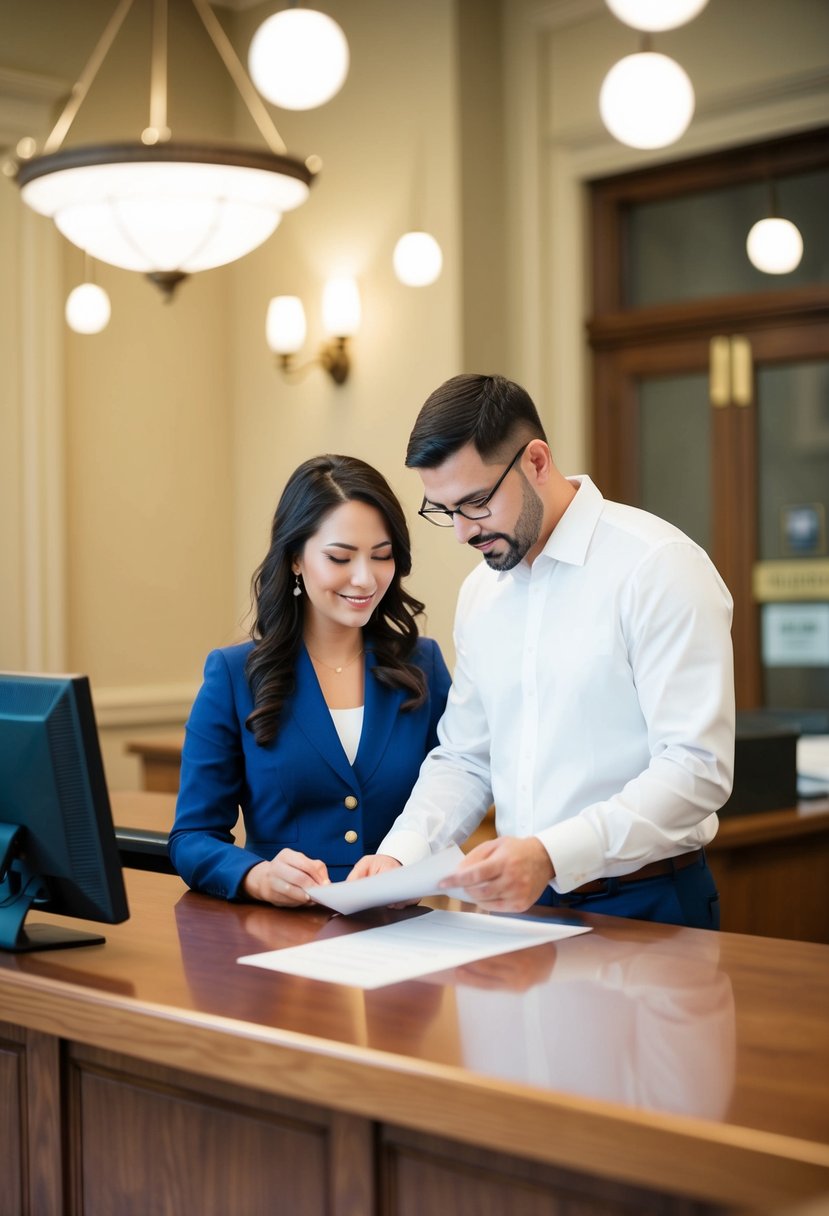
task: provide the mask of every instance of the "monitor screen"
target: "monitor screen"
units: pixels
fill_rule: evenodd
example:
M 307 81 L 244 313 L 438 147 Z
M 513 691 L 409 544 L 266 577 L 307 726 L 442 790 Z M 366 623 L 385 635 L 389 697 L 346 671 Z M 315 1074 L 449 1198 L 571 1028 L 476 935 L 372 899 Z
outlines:
M 88 679 L 78 675 L 35 675 L 0 672 L 0 950 L 19 952 L 101 943 L 103 936 L 46 922 L 23 924 L 30 909 L 106 923 L 126 921 L 129 913 L 110 807 Z

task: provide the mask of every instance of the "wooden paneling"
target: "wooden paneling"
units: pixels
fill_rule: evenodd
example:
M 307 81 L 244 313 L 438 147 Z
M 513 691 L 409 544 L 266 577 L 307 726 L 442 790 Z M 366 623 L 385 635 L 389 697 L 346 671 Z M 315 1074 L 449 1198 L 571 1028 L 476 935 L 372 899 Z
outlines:
M 453 1146 L 450 1153 L 438 1139 L 396 1129 L 383 1129 L 380 1171 L 381 1212 L 403 1216 L 422 1216 L 426 1213 L 450 1213 L 454 1216 L 651 1216 L 712 1216 L 723 1211 L 722 1207 L 663 1195 L 633 1187 L 612 1186 L 596 1178 L 516 1160 L 499 1153 L 484 1153 L 468 1146 Z
M 25 1068 L 24 1032 L 16 1027 L 0 1025 L 0 1213 L 29 1213 L 26 1156 L 24 1149 L 27 1144 L 25 1086 L 24 1076 Z
M 14 1216 L 61 1216 L 63 1208 L 61 1113 L 60 1041 L 52 1035 L 34 1032 L 15 1025 L 0 1023 L 0 1214 Z
M 721 818 L 719 833 L 707 850 L 708 859 L 720 892 L 721 927 L 725 931 L 829 944 L 829 799 L 816 802 L 804 802 L 800 808 Z
M 170 1070 L 158 1070 L 129 1059 L 77 1047 L 71 1053 L 68 1129 L 70 1138 L 73 1211 L 84 1216 L 185 1216 L 224 1216 L 231 1212 L 264 1212 L 272 1209 L 274 1197 L 294 1216 L 313 1216 L 325 1210 L 329 1191 L 329 1126 L 323 1112 L 313 1112 L 239 1087 L 208 1085 Z

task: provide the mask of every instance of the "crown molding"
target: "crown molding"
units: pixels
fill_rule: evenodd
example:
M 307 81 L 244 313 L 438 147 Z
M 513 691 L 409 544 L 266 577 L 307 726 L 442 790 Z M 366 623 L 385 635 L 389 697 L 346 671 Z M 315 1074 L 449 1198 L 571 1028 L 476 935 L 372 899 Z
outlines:
M 0 65 L 0 151 L 15 145 L 22 135 L 38 135 L 49 125 L 55 105 L 67 96 L 72 86 L 67 81 Z

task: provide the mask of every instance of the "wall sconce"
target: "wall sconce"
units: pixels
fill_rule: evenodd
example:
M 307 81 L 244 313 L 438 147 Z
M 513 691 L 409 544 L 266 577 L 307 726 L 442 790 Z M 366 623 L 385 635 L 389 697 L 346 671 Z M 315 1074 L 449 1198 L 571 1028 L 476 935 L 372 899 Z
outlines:
M 279 365 L 285 377 L 292 378 L 303 376 L 314 366 L 321 366 L 339 386 L 348 378 L 351 364 L 348 341 L 358 330 L 361 318 L 361 306 L 358 288 L 354 279 L 341 277 L 329 280 L 324 286 L 322 308 L 324 328 L 330 339 L 323 344 L 316 359 L 297 366 L 292 359 L 304 345 L 307 329 L 304 309 L 300 299 L 295 296 L 276 296 L 269 303 L 266 322 L 266 339 L 269 347 L 278 357 Z

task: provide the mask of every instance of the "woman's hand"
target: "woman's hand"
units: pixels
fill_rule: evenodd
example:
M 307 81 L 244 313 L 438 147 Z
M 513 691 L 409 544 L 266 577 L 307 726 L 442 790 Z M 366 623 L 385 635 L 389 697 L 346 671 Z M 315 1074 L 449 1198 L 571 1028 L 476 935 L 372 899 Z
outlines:
M 304 888 L 329 883 L 329 878 L 326 866 L 322 861 L 312 859 L 297 851 L 285 847 L 272 860 L 259 862 L 245 876 L 243 887 L 247 895 L 256 900 L 270 903 L 276 906 L 305 906 L 313 902 Z
M 347 876 L 347 881 L 368 877 L 400 866 L 400 862 L 388 855 L 376 854 L 378 855 L 364 855 L 355 865 Z

